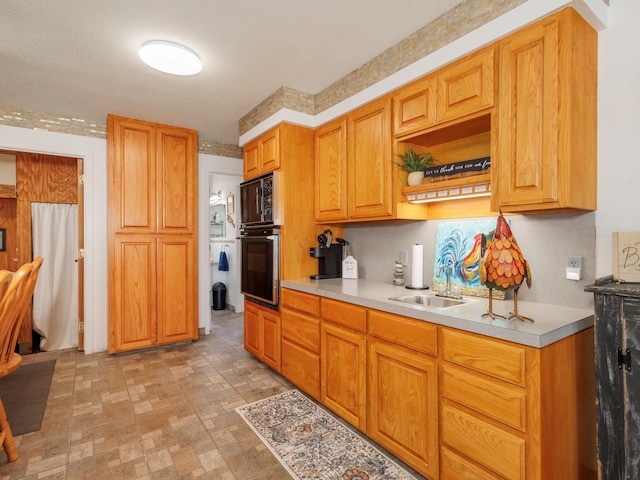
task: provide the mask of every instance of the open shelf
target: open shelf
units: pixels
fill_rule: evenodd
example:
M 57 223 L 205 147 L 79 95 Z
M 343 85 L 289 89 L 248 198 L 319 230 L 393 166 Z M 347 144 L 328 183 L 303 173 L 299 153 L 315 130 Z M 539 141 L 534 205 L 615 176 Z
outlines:
M 430 182 L 415 186 L 403 187 L 402 194 L 406 200 L 412 203 L 422 203 L 485 196 L 489 196 L 491 191 L 490 173 L 483 173 L 475 175 Z

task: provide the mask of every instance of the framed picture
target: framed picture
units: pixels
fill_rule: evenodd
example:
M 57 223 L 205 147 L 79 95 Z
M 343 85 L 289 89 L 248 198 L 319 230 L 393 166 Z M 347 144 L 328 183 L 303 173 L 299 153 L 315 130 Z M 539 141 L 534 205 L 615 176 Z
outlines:
M 6 250 L 6 230 L 5 228 L 1 228 L 0 231 L 0 252 L 5 252 Z
M 234 194 L 233 193 L 229 193 L 226 200 L 227 204 L 227 215 L 232 214 L 235 212 Z

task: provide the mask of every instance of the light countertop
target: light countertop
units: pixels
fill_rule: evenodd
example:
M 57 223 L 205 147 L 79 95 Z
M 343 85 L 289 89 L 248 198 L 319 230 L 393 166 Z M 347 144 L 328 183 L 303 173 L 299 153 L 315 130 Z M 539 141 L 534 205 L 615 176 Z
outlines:
M 594 312 L 590 310 L 523 301 L 522 294 L 518 301 L 518 310 L 520 314 L 534 319 L 534 323 L 522 321 L 518 319 L 506 320 L 481 316 L 488 310 L 488 299 L 464 296 L 468 303 L 448 308 L 435 308 L 410 304 L 389 300 L 389 297 L 408 295 L 435 295 L 431 290 L 413 290 L 383 282 L 364 279 L 332 279 L 314 280 L 304 278 L 296 280 L 283 281 L 281 286 L 291 289 L 421 320 L 538 348 L 544 347 L 594 325 Z M 493 312 L 508 316 L 513 309 L 513 299 L 499 300 L 493 299 Z

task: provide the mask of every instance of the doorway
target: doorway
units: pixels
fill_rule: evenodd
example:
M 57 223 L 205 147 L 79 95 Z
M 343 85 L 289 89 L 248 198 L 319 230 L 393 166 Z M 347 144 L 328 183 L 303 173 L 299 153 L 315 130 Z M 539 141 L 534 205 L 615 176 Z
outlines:
M 75 205 L 78 210 L 77 222 L 77 243 L 80 250 L 83 245 L 83 196 L 82 187 L 83 159 L 70 157 L 18 151 L 0 150 L 0 153 L 14 155 L 16 159 L 16 197 L 12 199 L 0 199 L 4 208 L 0 208 L 0 222 L 11 225 L 11 229 L 7 233 L 7 238 L 10 249 L 0 261 L 6 269 L 15 271 L 19 266 L 33 259 L 33 232 L 31 207 L 32 203 L 45 203 Z M 77 299 L 77 337 L 78 350 L 84 350 L 84 336 L 82 335 L 84 323 L 83 312 L 84 294 L 83 289 L 84 261 L 76 251 L 78 281 L 75 287 L 74 295 Z M 32 327 L 33 323 L 32 310 L 30 309 L 24 319 L 18 339 L 18 349 L 21 354 L 31 353 L 34 351 Z M 55 269 L 59 262 L 54 254 L 44 261 L 41 273 L 46 269 Z
M 239 233 L 239 216 L 238 212 L 239 186 L 242 179 L 241 175 L 225 173 L 209 172 L 209 258 L 210 262 L 209 281 L 210 287 L 218 283 L 223 283 L 226 289 L 225 296 L 225 309 L 237 312 L 243 311 L 243 298 L 240 293 L 240 255 L 239 244 L 236 238 Z M 211 298 L 210 306 L 213 311 L 213 298 Z

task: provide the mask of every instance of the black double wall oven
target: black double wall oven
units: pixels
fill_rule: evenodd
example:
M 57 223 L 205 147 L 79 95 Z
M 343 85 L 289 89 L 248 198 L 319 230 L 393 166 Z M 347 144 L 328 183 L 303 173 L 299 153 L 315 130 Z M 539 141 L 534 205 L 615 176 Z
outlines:
M 279 172 L 272 172 L 268 174 L 240 183 L 240 201 L 241 223 L 240 227 L 241 257 L 241 291 L 247 298 L 273 308 L 278 308 L 279 298 L 280 271 L 279 267 L 280 253 L 280 227 L 282 223 L 281 208 L 279 194 Z

